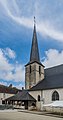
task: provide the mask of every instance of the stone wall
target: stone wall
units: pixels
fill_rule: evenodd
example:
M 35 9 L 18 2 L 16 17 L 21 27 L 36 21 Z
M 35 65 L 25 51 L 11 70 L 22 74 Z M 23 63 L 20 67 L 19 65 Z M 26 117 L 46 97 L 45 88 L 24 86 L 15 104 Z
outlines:
M 35 62 L 33 63 L 32 63 L 25 67 L 25 88 L 28 89 L 32 87 L 38 83 L 39 81 L 44 79 L 44 67 L 39 64 Z M 40 73 L 39 70 L 39 66 L 40 68 Z M 31 67 L 31 71 L 30 69 Z

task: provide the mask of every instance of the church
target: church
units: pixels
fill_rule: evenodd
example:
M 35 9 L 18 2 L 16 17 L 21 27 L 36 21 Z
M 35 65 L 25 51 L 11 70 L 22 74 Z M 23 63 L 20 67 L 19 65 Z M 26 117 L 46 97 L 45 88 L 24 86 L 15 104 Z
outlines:
M 19 92 L 13 96 L 6 99 L 5 98 L 6 103 L 10 101 L 10 103 L 14 104 L 15 105 L 16 100 L 18 105 L 19 105 L 21 101 L 21 106 L 24 101 L 25 109 L 29 109 L 32 107 L 30 106 L 35 106 L 37 110 L 43 110 L 43 105 L 52 103 L 53 101 L 60 100 L 60 101 L 63 100 L 63 64 L 61 65 L 60 65 L 53 67 L 45 69 L 45 66 L 41 63 L 40 58 L 38 44 L 36 29 L 36 28 L 35 17 L 34 20 L 34 27 L 32 41 L 31 49 L 30 58 L 29 62 L 25 65 L 25 89 L 20 92 Z
M 60 100 L 60 101 L 63 100 L 63 65 L 60 65 L 53 67 L 45 69 L 45 67 L 40 61 L 39 51 L 37 38 L 36 27 L 35 22 L 34 24 L 34 28 L 32 42 L 31 50 L 30 59 L 29 63 L 25 65 L 25 88 L 28 89 L 29 89 L 29 91 L 30 95 L 31 95 L 35 98 L 37 102 L 36 103 L 36 107 L 39 109 L 43 109 L 41 108 L 43 104 L 49 104 L 53 102 L 53 101 Z

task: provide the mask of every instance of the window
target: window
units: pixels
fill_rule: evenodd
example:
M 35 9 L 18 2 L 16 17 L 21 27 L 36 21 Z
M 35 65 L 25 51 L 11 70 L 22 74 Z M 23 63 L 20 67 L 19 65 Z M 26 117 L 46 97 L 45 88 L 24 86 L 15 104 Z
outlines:
M 31 72 L 31 64 L 30 66 L 30 74 Z
M 38 95 L 38 101 L 40 101 L 40 95 Z
M 57 91 L 54 91 L 52 95 L 52 101 L 59 100 L 59 95 Z
M 39 66 L 39 74 L 41 74 L 41 66 Z

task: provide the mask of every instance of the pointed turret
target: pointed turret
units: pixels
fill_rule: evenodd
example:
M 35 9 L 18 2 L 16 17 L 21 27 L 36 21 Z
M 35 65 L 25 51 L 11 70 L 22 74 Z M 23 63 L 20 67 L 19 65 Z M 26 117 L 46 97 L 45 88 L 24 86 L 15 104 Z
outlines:
M 37 40 L 36 27 L 35 16 L 34 19 L 34 29 L 33 33 L 32 44 L 30 57 L 30 62 L 35 62 L 33 61 L 40 62 L 39 53 L 38 44 Z

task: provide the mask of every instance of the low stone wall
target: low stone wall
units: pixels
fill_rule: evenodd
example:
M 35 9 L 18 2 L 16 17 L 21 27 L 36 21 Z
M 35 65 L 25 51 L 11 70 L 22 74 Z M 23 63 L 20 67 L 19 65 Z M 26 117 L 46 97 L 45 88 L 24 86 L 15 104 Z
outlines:
M 63 113 L 63 108 L 57 107 L 44 107 L 44 110 L 49 112 L 56 113 L 54 112 L 59 113 Z

